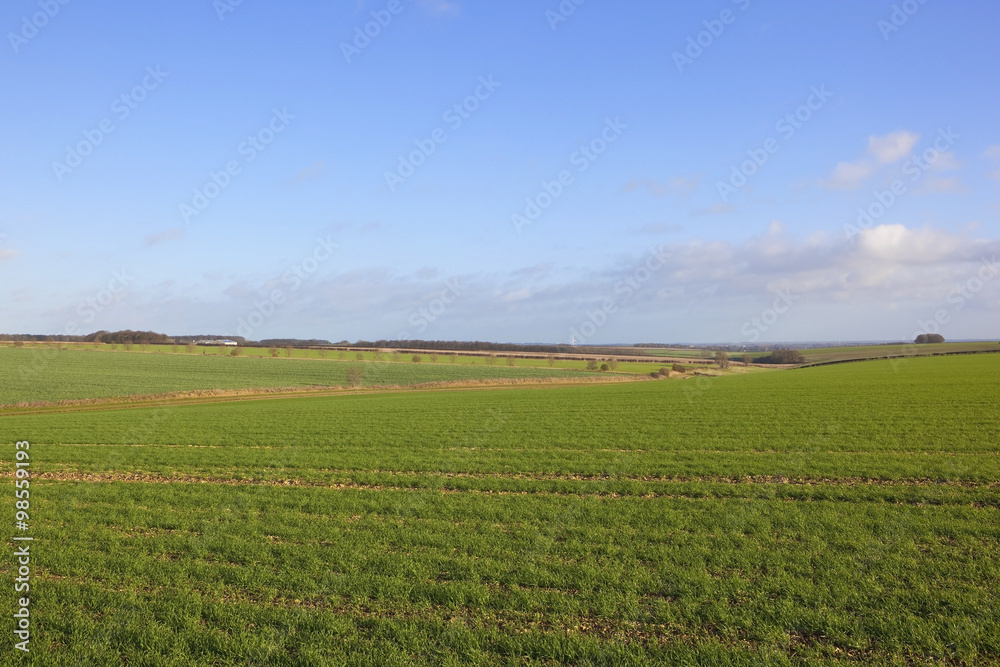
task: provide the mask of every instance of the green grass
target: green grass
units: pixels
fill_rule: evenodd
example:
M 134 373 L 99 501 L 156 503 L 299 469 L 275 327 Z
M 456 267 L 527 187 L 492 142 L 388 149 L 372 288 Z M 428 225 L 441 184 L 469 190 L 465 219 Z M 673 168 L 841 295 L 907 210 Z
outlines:
M 891 357 L 912 357 L 920 355 L 930 355 L 963 352 L 1000 352 L 1000 343 L 993 341 L 988 342 L 925 344 L 924 345 L 906 344 L 879 345 L 808 349 L 802 351 L 807 363 L 875 359 Z
M 0 443 L 30 438 L 34 471 L 55 476 L 33 482 L 32 513 L 37 541 L 36 650 L 56 664 L 431 664 L 994 664 L 1000 660 L 1000 356 L 986 355 L 866 363 L 673 382 L 337 396 L 0 417 Z M 0 573 L 10 578 L 11 559 L 0 559 Z M 11 469 L 10 443 L 3 449 L 4 469 Z
M 363 369 L 363 386 L 402 385 L 437 382 L 507 379 L 573 378 L 587 377 L 595 374 L 558 368 L 535 368 L 523 366 L 486 365 L 482 359 L 478 365 L 399 361 L 355 361 L 236 357 L 214 354 L 200 355 L 97 351 L 85 349 L 27 348 L 0 347 L 0 364 L 4 369 L 4 381 L 0 386 L 0 405 L 24 402 L 104 398 L 216 389 L 342 386 L 348 385 L 348 370 L 355 365 Z

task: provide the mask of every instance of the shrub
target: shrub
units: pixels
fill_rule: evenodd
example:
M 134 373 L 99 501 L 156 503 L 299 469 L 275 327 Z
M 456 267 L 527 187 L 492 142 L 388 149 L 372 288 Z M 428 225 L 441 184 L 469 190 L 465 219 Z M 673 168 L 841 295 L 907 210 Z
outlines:
M 610 370 L 610 367 L 608 363 L 602 363 L 600 367 L 600 370 L 606 372 Z
M 672 370 L 679 373 L 684 373 L 688 370 L 683 365 L 679 363 L 675 363 L 672 367 Z
M 768 356 L 758 359 L 758 363 L 769 364 L 799 364 L 805 362 L 805 358 L 799 350 L 789 349 L 776 349 Z
M 650 373 L 650 377 L 654 379 L 658 379 L 660 378 L 660 374 L 658 371 L 654 371 Z
M 414 354 L 411 359 L 413 363 L 420 363 L 421 361 L 421 356 L 418 354 Z
M 597 360 L 593 359 L 588 359 L 586 366 L 587 370 L 593 371 L 598 369 L 598 365 Z
M 230 356 L 235 357 L 239 356 L 241 352 L 240 348 L 238 347 L 233 347 L 230 352 Z
M 268 350 L 271 357 L 274 358 L 278 357 L 279 352 L 277 348 L 273 347 L 272 347 Z

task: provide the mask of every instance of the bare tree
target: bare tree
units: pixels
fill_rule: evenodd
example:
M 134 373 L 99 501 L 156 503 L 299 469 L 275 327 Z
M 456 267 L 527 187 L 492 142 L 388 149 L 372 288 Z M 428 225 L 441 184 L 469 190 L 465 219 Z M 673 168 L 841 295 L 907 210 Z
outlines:
M 753 357 L 751 354 L 747 353 L 742 355 L 742 360 L 744 364 L 744 366 L 749 366 L 753 361 Z
M 714 360 L 717 366 L 721 369 L 727 369 L 730 364 L 728 355 L 724 350 L 719 350 L 715 353 Z
M 347 372 L 347 378 L 348 386 L 353 387 L 361 386 L 363 379 L 363 369 L 359 366 L 351 366 Z
M 271 347 L 267 350 L 272 358 L 277 358 L 279 354 L 279 350 L 275 347 Z

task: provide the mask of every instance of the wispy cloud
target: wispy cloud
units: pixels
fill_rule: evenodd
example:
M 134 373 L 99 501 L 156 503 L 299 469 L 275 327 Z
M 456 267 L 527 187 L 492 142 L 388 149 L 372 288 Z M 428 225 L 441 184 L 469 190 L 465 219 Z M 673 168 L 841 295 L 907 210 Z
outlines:
M 719 202 L 709 207 L 693 210 L 690 215 L 694 216 L 721 215 L 737 213 L 738 209 L 735 205 Z
M 317 161 L 297 172 L 293 180 L 296 183 L 300 183 L 318 179 L 322 174 L 326 166 L 324 161 Z
M 903 130 L 899 130 L 881 137 L 873 135 L 869 137 L 867 150 L 864 156 L 855 161 L 844 161 L 838 162 L 829 178 L 819 182 L 822 187 L 830 189 L 851 190 L 859 188 L 878 171 L 881 166 L 898 162 L 912 154 L 913 149 L 921 135 Z
M 990 146 L 983 154 L 983 157 L 987 158 L 993 161 L 995 165 L 1000 165 L 1000 144 Z M 1000 168 L 990 173 L 990 176 L 994 179 L 1000 181 Z
M 153 246 L 182 238 L 184 234 L 184 230 L 181 228 L 174 228 L 161 233 L 156 233 L 148 235 L 144 240 L 144 244 L 147 246 Z
M 654 197 L 675 196 L 685 201 L 698 189 L 703 177 L 700 175 L 690 177 L 682 176 L 673 178 L 663 183 L 648 179 L 631 181 L 623 187 L 623 193 L 629 193 L 643 191 Z

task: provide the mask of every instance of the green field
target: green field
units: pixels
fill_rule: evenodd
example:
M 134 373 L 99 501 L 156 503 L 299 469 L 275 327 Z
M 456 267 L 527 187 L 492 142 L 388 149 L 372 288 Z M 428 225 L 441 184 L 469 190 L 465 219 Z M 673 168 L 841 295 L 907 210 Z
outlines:
M 1000 343 L 993 341 L 988 342 L 925 344 L 922 345 L 904 344 L 878 345 L 807 349 L 802 352 L 807 364 L 898 357 L 907 358 L 916 356 L 979 352 L 1000 352 Z
M 38 549 L 32 595 L 38 652 L 52 664 L 593 664 L 998 664 L 1000 651 L 1000 355 L 978 355 L 875 362 L 666 382 L 465 390 L 431 390 L 138 408 L 106 406 L 103 410 L 0 416 L 3 468 L 11 471 L 14 440 L 32 441 L 32 521 Z M 0 560 L 4 578 L 13 576 L 10 558 Z M 273 367 L 296 360 L 260 360 Z
M 439 363 L 405 361 L 373 361 L 370 354 L 365 362 L 292 358 L 263 358 L 222 356 L 211 349 L 212 354 L 163 354 L 82 349 L 0 347 L 0 367 L 4 368 L 3 382 L 0 386 L 0 404 L 118 397 L 216 389 L 223 390 L 266 388 L 347 386 L 349 368 L 356 367 L 362 369 L 362 386 L 408 385 L 436 382 L 558 378 L 576 379 L 597 374 L 559 368 L 496 365 L 450 364 L 442 356 Z

